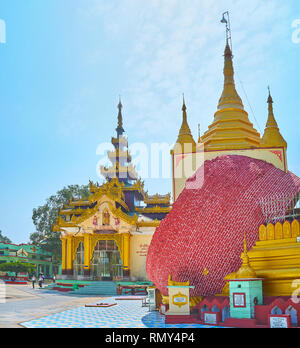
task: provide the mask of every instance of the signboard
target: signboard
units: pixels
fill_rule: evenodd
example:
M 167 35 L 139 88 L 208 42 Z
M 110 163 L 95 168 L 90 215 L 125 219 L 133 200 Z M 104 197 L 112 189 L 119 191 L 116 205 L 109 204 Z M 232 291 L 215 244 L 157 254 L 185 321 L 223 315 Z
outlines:
M 269 318 L 269 322 L 270 328 L 289 328 L 291 325 L 290 315 L 270 315 Z
M 172 300 L 173 304 L 179 307 L 181 307 L 187 304 L 188 302 L 188 297 L 185 295 L 179 292 L 179 293 L 173 296 Z
M 207 324 L 211 324 L 216 325 L 217 323 L 217 313 L 210 313 L 204 312 L 204 323 Z
M 141 257 L 147 257 L 149 246 L 149 245 L 145 243 L 146 244 L 141 244 L 140 243 L 139 248 L 136 252 L 137 255 Z
M 233 293 L 233 306 L 236 308 L 245 308 L 246 306 L 246 297 L 245 293 Z

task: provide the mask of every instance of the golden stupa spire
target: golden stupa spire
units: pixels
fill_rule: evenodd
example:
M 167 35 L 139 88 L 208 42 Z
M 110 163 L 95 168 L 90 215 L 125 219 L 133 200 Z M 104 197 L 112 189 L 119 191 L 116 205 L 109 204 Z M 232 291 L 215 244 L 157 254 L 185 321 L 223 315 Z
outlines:
M 245 232 L 244 239 L 244 251 L 241 257 L 242 261 L 242 265 L 236 274 L 236 279 L 250 279 L 257 278 L 257 276 L 254 270 L 251 266 L 249 260 L 248 252 L 247 247 L 246 233 Z
M 208 128 L 208 130 L 202 135 L 201 139 L 204 146 L 205 150 L 229 150 L 240 149 L 259 148 L 261 139 L 260 135 L 253 126 L 253 124 L 249 121 L 248 114 L 245 110 L 241 99 L 236 90 L 234 78 L 233 58 L 232 51 L 229 42 L 229 37 L 227 37 L 224 55 L 224 85 L 222 94 L 219 100 L 218 109 L 214 116 L 214 121 Z
M 287 144 L 280 132 L 277 122 L 276 122 L 273 110 L 273 101 L 270 90 L 270 87 L 268 87 L 269 92 L 268 101 L 267 99 L 268 107 L 268 118 L 265 130 L 261 142 L 261 146 L 266 147 L 287 147 Z
M 233 59 L 233 55 L 229 44 L 229 40 L 227 38 L 226 45 L 224 55 L 224 86 L 222 94 L 219 103 L 218 108 L 219 110 L 229 106 L 237 108 L 244 109 L 242 101 L 236 90 L 235 85 L 234 76 Z
M 183 94 L 183 107 L 182 105 L 183 117 L 182 124 L 179 133 L 178 138 L 176 144 L 178 144 L 182 147 L 182 151 L 184 151 L 184 148 L 185 144 L 192 144 L 192 146 L 191 150 L 194 151 L 196 146 L 195 140 L 194 139 L 191 133 L 191 131 L 187 121 L 187 111 L 186 113 L 187 108 L 185 103 L 185 99 Z
M 224 55 L 224 86 L 223 91 L 221 97 L 219 101 L 218 109 L 220 110 L 230 106 L 240 109 L 244 109 L 244 106 L 242 100 L 238 94 L 235 87 L 233 62 L 232 61 L 233 57 L 229 43 L 227 38 L 226 45 Z

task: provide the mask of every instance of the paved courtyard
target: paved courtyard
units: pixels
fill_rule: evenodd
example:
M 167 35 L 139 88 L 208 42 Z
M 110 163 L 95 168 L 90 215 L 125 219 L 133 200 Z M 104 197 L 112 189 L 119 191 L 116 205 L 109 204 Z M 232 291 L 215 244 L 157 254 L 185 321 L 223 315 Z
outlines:
M 0 304 L 0 328 L 18 328 L 22 327 L 19 323 L 39 318 L 81 306 L 87 303 L 99 300 L 99 298 L 66 295 L 51 291 L 37 289 L 33 290 L 30 285 L 26 286 L 27 285 L 5 285 L 5 299 L 1 295 Z
M 9 327 L 42 328 L 202 328 L 207 327 L 212 328 L 212 326 L 194 325 L 190 324 L 182 325 L 165 325 L 164 317 L 157 312 L 149 312 L 148 308 L 142 307 L 142 300 L 121 300 L 115 297 L 107 298 L 92 297 L 63 294 L 48 290 L 32 289 L 28 286 L 15 286 L 13 285 L 6 288 L 6 303 L 0 303 L 0 328 Z M 106 308 L 86 308 L 85 305 L 99 302 L 112 303 L 117 303 L 117 305 Z

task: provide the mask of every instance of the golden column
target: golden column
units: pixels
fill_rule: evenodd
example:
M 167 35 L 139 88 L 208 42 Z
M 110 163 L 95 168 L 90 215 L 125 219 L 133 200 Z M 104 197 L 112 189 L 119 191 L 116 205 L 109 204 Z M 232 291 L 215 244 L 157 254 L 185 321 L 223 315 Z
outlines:
M 91 252 L 91 238 L 90 234 L 84 234 L 84 275 L 86 276 L 90 276 L 90 270 Z
M 67 239 L 65 237 L 61 237 L 62 245 L 62 273 L 63 275 L 66 274 L 67 264 L 67 249 L 66 251 L 67 243 Z
M 130 274 L 130 233 L 124 233 L 123 236 L 123 240 L 124 250 L 123 255 L 124 253 L 123 266 L 123 275 L 124 277 L 128 277 Z
M 67 274 L 69 275 L 73 275 L 73 246 L 74 240 L 73 236 L 68 236 L 67 239 Z

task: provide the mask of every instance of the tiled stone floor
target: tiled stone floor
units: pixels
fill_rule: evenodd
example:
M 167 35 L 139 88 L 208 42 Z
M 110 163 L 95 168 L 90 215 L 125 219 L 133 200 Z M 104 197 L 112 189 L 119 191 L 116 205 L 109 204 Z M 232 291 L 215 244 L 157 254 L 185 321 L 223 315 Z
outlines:
M 35 320 L 23 323 L 20 324 L 27 328 L 202 328 L 206 327 L 213 328 L 212 326 L 206 326 L 195 324 L 167 325 L 165 323 L 164 316 L 159 314 L 158 312 L 149 312 L 148 308 L 142 307 L 142 300 L 125 300 L 119 301 L 114 298 L 105 299 L 105 303 L 117 302 L 117 305 L 109 308 L 87 308 L 82 306 Z
M 142 300 L 116 300 L 116 298 L 96 298 L 93 296 L 77 296 L 46 290 L 33 289 L 29 286 L 6 286 L 6 293 L 7 297 L 0 305 L 0 328 L 22 327 L 29 328 L 200 328 L 207 327 L 212 328 L 212 326 L 193 325 L 189 324 L 181 325 L 165 325 L 164 317 L 156 312 L 149 312 L 148 308 L 142 307 Z M 86 308 L 84 305 L 96 302 L 108 302 L 117 303 L 117 305 L 109 308 Z

